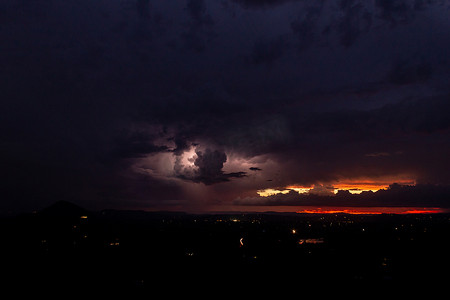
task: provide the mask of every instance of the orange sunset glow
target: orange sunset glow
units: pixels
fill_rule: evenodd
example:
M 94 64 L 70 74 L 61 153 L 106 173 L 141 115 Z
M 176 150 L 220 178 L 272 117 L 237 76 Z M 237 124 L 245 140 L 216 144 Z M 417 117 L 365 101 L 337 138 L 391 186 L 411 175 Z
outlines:
M 370 191 L 375 192 L 382 189 L 386 189 L 394 182 L 403 185 L 415 185 L 415 181 L 410 179 L 399 179 L 401 180 L 390 181 L 392 182 L 384 181 L 369 180 L 359 181 L 355 181 L 341 182 L 333 184 L 334 189 L 335 187 L 335 193 L 339 190 L 347 190 L 351 193 L 358 194 L 364 191 Z
M 331 192 L 336 193 L 340 190 L 348 191 L 353 194 L 359 194 L 366 191 L 370 191 L 375 192 L 384 189 L 388 189 L 391 184 L 395 182 L 401 185 L 415 185 L 415 180 L 411 179 L 407 179 L 399 178 L 401 179 L 383 180 L 371 180 L 367 179 L 363 180 L 355 180 L 341 181 L 323 185 Z M 258 195 L 262 197 L 267 197 L 272 195 L 281 194 L 286 194 L 291 191 L 295 191 L 301 194 L 310 192 L 314 193 L 314 186 L 295 185 L 291 185 L 284 188 L 275 189 L 275 188 L 262 189 L 257 191 Z

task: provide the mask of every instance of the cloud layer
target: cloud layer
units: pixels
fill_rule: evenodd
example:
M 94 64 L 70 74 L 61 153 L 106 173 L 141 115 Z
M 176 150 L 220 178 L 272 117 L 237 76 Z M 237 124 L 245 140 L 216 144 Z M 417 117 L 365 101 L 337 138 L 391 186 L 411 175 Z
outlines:
M 249 206 L 305 206 L 326 207 L 326 206 L 337 207 L 432 207 L 448 208 L 449 204 L 448 199 L 450 195 L 450 190 L 449 186 L 424 185 L 418 185 L 414 186 L 393 184 L 388 189 L 384 189 L 374 192 L 363 192 L 359 194 L 351 194 L 349 191 L 339 190 L 336 195 L 326 194 L 322 187 L 319 193 L 312 191 L 300 194 L 292 189 L 287 193 L 281 193 L 265 197 L 258 196 L 252 197 L 238 198 L 234 200 L 234 204 L 238 205 Z
M 328 185 L 343 179 L 368 178 L 411 178 L 420 184 L 449 184 L 450 72 L 448 54 L 450 50 L 448 3 L 444 1 L 351 1 L 334 0 L 312 1 L 293 0 L 275 1 L 228 0 L 224 1 L 185 0 L 169 1 L 150 0 L 94 2 L 82 1 L 2 1 L 0 8 L 3 25 L 0 29 L 2 113 L 0 124 L 2 176 L 2 211 L 36 208 L 63 198 L 90 207 L 111 207 L 156 208 L 171 205 L 187 210 L 192 202 L 207 209 L 209 205 L 232 203 L 234 199 L 252 199 L 260 189 L 271 188 L 281 189 L 291 185 Z M 282 203 L 289 194 L 273 198 Z

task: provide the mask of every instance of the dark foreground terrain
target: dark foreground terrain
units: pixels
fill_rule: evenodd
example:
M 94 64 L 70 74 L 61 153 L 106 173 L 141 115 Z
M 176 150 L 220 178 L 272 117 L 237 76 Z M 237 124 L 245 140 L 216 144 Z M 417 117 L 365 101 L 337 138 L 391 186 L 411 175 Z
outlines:
M 394 285 L 398 283 L 409 283 L 425 285 L 437 285 L 448 280 L 449 260 L 449 249 L 450 215 L 443 214 L 423 215 L 400 215 L 290 214 L 269 213 L 261 214 L 223 214 L 197 215 L 177 213 L 153 213 L 137 211 L 112 211 L 88 212 L 69 203 L 61 202 L 40 212 L 12 217 L 3 217 L 0 222 L 2 246 L 2 277 L 4 286 L 49 288 L 57 286 L 74 288 L 97 287 L 111 290 L 116 288 L 176 290 L 180 283 L 199 287 L 239 288 L 257 282 L 260 290 L 266 286 L 295 286 L 297 290 L 308 289 L 309 284 L 326 283 Z

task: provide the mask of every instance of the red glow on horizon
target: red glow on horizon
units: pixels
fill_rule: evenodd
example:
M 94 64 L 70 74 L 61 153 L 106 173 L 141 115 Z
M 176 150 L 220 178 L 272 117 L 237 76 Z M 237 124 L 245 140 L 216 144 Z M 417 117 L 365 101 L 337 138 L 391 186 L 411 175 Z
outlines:
M 409 210 L 405 212 L 401 213 L 404 214 L 424 214 L 437 213 L 441 213 L 446 212 L 442 209 L 436 208 L 432 209 L 428 209 L 419 210 L 415 209 L 413 210 Z
M 407 207 L 378 207 L 356 208 L 335 208 L 312 208 L 304 209 L 296 211 L 296 213 L 321 214 L 336 214 L 340 213 L 347 214 L 363 214 L 368 215 L 391 214 L 424 214 L 443 213 L 448 211 L 441 208 L 429 208 Z
M 297 211 L 297 213 L 319 214 L 335 214 L 339 213 L 352 214 L 382 214 L 382 212 L 372 211 L 368 211 L 350 210 L 346 209 L 340 210 L 323 210 L 319 208 L 320 209 L 308 209 L 300 211 Z

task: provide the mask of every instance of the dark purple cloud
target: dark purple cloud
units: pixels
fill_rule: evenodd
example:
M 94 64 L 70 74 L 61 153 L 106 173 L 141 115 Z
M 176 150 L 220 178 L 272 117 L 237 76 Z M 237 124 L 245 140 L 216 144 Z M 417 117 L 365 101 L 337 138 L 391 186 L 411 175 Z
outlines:
M 89 1 L 11 1 L 0 3 L 0 45 L 3 50 L 0 59 L 1 102 L 0 137 L 2 173 L 2 211 L 34 209 L 58 200 L 69 200 L 93 207 L 156 207 L 170 204 L 186 210 L 194 200 L 196 207 L 220 203 L 232 203 L 233 199 L 256 196 L 256 190 L 297 185 L 333 184 L 336 180 L 358 178 L 409 178 L 423 184 L 450 184 L 448 172 L 450 90 L 448 2 L 442 1 L 269 1 L 148 0 L 95 2 Z
M 300 0 L 232 0 L 232 2 L 235 2 L 240 4 L 241 5 L 246 8 L 263 8 L 273 6 L 281 5 L 289 2 L 298 1 L 302 1 Z

